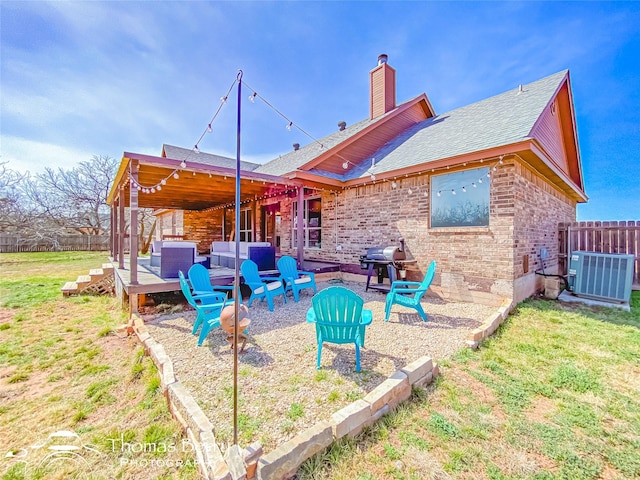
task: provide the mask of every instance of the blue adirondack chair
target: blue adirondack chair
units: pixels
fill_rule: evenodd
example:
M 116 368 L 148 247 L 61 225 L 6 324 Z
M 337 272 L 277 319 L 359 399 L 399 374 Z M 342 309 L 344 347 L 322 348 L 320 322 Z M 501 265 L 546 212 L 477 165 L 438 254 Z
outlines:
M 277 268 L 281 274 L 280 278 L 284 285 L 285 283 L 285 291 L 292 291 L 295 302 L 299 302 L 299 292 L 304 289 L 313 289 L 315 295 L 317 291 L 314 273 L 309 271 L 302 271 L 298 270 L 296 260 L 290 256 L 282 256 L 277 263 Z
M 209 294 L 194 296 L 191 291 L 182 271 L 178 271 L 179 279 L 182 292 L 190 305 L 195 309 L 197 314 L 193 329 L 191 334 L 196 334 L 201 325 L 202 327 L 197 345 L 200 346 L 208 334 L 212 329 L 220 326 L 220 314 L 222 309 L 225 305 L 226 295 L 220 292 Z
M 252 304 L 253 300 L 258 299 L 262 300 L 266 299 L 269 307 L 270 312 L 274 310 L 274 305 L 273 298 L 281 294 L 286 304 L 286 296 L 283 284 L 279 278 L 273 277 L 260 277 L 257 264 L 253 261 L 248 259 L 242 262 L 240 269 L 245 283 L 251 290 L 251 294 L 248 303 L 249 308 Z
M 212 286 L 208 269 L 204 266 L 202 264 L 196 263 L 189 268 L 188 275 L 189 282 L 191 285 L 193 295 L 203 295 L 222 292 L 234 292 L 234 286 Z
M 307 313 L 307 322 L 315 323 L 318 348 L 317 361 L 317 369 L 321 369 L 321 356 L 323 342 L 339 344 L 354 343 L 356 356 L 356 372 L 360 372 L 360 347 L 364 347 L 366 326 L 372 322 L 372 310 L 363 309 L 364 301 L 354 292 L 344 287 L 334 286 L 322 290 L 312 298 L 312 306 Z
M 385 315 L 385 321 L 389 320 L 392 306 L 395 304 L 415 309 L 423 320 L 427 322 L 427 316 L 422 307 L 420 301 L 429 288 L 433 280 L 436 268 L 436 262 L 432 261 L 422 282 L 402 281 L 394 281 L 391 286 L 391 289 L 386 298 Z

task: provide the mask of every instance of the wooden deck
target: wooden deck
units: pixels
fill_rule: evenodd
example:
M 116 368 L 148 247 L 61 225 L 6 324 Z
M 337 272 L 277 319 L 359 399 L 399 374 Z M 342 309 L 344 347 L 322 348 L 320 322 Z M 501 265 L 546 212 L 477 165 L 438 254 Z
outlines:
M 178 278 L 168 278 L 164 279 L 159 276 L 159 268 L 151 267 L 149 257 L 139 257 L 137 266 L 138 284 L 131 284 L 131 274 L 129 257 L 125 255 L 124 268 L 120 269 L 117 262 L 113 262 L 117 295 L 125 300 L 123 293 L 130 297 L 143 294 L 179 291 L 180 287 Z M 235 269 L 214 266 L 209 270 L 212 285 L 230 285 L 234 282 L 235 274 Z M 312 261 L 305 261 L 303 269 L 317 273 L 340 272 L 340 264 Z M 276 276 L 280 274 L 277 270 L 259 272 L 266 276 Z M 240 278 L 241 284 L 244 279 Z

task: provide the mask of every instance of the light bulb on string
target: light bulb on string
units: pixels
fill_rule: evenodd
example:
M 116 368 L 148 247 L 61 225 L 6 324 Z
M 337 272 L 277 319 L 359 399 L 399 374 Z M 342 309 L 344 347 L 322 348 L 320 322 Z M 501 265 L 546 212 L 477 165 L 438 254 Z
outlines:
M 186 169 L 186 165 L 187 165 L 185 161 L 184 160 L 180 163 L 180 167 L 184 169 L 185 167 Z
M 411 188 L 408 188 L 407 192 L 410 196 L 413 192 Z
M 193 151 L 196 153 L 200 153 L 199 149 L 197 144 L 195 145 L 194 146 Z
M 210 134 L 212 131 L 212 126 L 210 122 L 207 127 L 207 130 Z
M 475 182 L 472 182 L 472 186 L 473 188 L 477 188 L 477 186 Z
M 167 181 L 166 177 L 165 179 L 162 179 L 161 183 L 162 185 L 166 185 Z
M 490 172 L 487 172 L 486 176 L 489 177 L 490 177 Z
M 221 103 L 224 104 L 227 102 L 227 96 L 224 96 L 220 98 Z
M 151 193 L 155 193 L 156 191 L 155 187 L 152 187 L 151 189 Z
M 174 179 L 179 179 L 179 175 L 178 172 L 175 172 L 173 175 Z
M 479 178 L 478 181 L 478 183 L 483 183 L 483 182 L 482 178 Z
M 455 190 L 456 189 L 452 189 L 451 191 L 452 195 L 456 195 L 457 194 Z
M 441 195 L 441 191 L 438 191 L 437 194 L 438 197 L 442 196 Z
M 257 95 L 257 92 L 254 92 L 253 94 L 249 96 L 249 100 L 251 103 L 255 103 L 255 99 Z
M 376 178 L 375 174 L 371 174 L 370 176 L 372 181 L 375 181 L 376 179 Z
M 293 124 L 294 123 L 290 121 L 287 125 L 287 127 L 286 127 L 288 131 L 291 131 Z
M 466 192 L 466 187 L 464 186 L 463 185 L 462 190 L 465 194 Z
M 348 169 L 349 163 L 348 161 L 344 161 L 342 164 L 342 168 L 345 170 Z
M 157 188 L 156 186 L 157 191 L 161 191 L 162 190 L 162 186 L 161 185 L 157 185 Z

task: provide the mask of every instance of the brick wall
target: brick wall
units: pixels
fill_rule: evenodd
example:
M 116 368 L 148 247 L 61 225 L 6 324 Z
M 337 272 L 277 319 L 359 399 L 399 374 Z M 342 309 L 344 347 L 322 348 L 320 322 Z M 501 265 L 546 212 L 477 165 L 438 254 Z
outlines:
M 337 262 L 349 266 L 351 271 L 365 273 L 359 269 L 359 256 L 372 246 L 399 245 L 400 238 L 404 238 L 408 257 L 418 260 L 408 271 L 408 279 L 421 280 L 430 262 L 436 260 L 437 270 L 432 289 L 445 298 L 496 304 L 506 297 L 518 301 L 534 293 L 541 279 L 534 272 L 542 267 L 539 256 L 540 247 L 546 247 L 551 257 L 545 263 L 545 271 L 553 272 L 558 260 L 558 222 L 575 221 L 575 203 L 517 159 L 511 159 L 490 172 L 490 221 L 488 227 L 430 228 L 430 189 L 431 173 L 351 188 L 340 192 L 320 191 L 314 196 L 322 199 L 322 245 L 320 249 L 305 249 L 305 259 Z M 185 212 L 184 230 L 185 238 L 198 241 L 201 250 L 221 234 L 222 210 L 205 213 Z M 296 256 L 297 252 L 292 247 L 292 204 L 296 198 L 280 198 L 281 226 L 279 232 L 281 239 L 280 254 Z M 256 205 L 256 234 L 260 225 L 260 205 Z
M 197 242 L 199 253 L 208 253 L 210 250 L 211 241 L 222 241 L 222 235 L 223 210 L 219 209 L 208 211 L 200 211 L 188 210 L 184 211 L 184 239 Z

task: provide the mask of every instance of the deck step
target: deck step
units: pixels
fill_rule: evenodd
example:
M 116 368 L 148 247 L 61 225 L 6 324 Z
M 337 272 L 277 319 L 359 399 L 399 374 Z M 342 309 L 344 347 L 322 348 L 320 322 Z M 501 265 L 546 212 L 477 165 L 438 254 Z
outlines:
M 95 269 L 91 269 L 89 272 L 89 276 L 91 277 L 91 281 L 96 281 L 101 279 L 105 276 L 104 272 L 102 268 L 97 268 Z
M 103 263 L 101 267 L 104 273 L 104 274 L 108 274 L 113 273 L 114 269 L 114 268 L 112 263 Z
M 115 293 L 114 278 L 114 266 L 110 263 L 104 263 L 101 268 L 90 269 L 89 274 L 78 276 L 75 282 L 66 282 L 62 289 L 63 296 L 69 296 L 75 294 L 89 294 L 112 295 Z
M 78 286 L 76 282 L 66 282 L 62 288 L 61 291 L 62 289 L 63 296 L 69 296 L 78 292 Z

